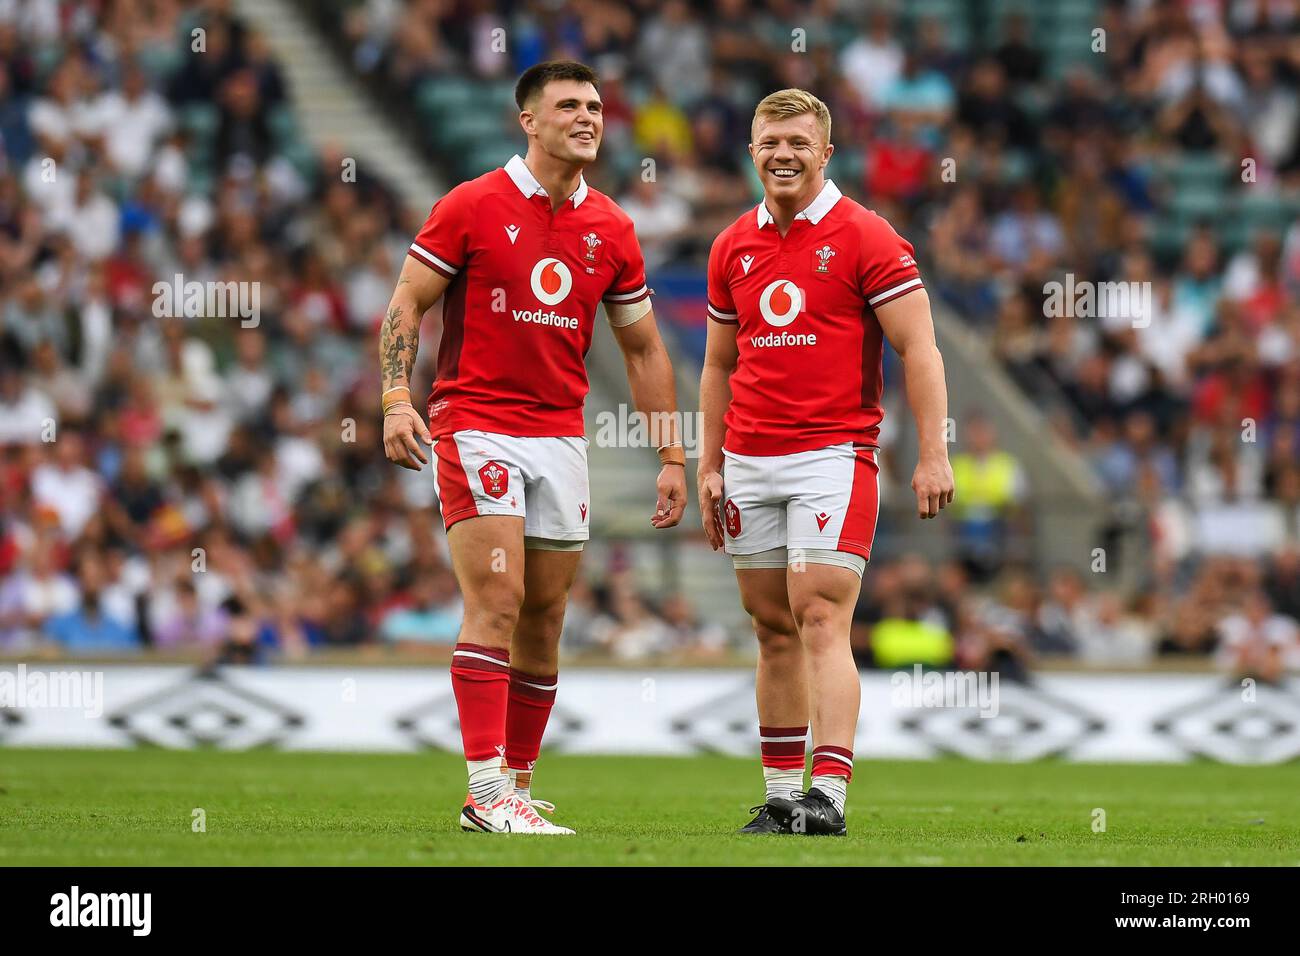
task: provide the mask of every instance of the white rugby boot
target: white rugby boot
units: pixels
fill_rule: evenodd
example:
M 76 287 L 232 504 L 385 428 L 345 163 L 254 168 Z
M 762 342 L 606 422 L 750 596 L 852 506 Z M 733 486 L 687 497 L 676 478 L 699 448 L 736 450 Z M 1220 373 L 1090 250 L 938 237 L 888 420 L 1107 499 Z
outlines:
M 569 828 L 556 825 L 543 817 L 538 811 L 543 811 L 548 814 L 554 813 L 555 806 L 547 801 L 532 799 L 525 799 L 512 789 L 507 798 L 514 806 L 513 828 L 511 832 L 544 835 L 574 835 L 575 831 Z

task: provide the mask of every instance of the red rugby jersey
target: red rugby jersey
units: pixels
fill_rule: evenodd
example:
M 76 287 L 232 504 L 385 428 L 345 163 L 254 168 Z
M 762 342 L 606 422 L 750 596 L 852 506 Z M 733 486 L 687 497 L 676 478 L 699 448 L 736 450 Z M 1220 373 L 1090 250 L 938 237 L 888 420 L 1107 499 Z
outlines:
M 911 247 L 884 219 L 843 195 L 831 181 L 796 219 L 783 239 L 764 204 L 747 212 L 718 236 L 711 249 L 708 273 L 708 312 L 713 321 L 737 324 L 738 364 L 730 379 L 732 400 L 725 418 L 725 449 L 737 454 L 764 456 L 789 454 L 846 442 L 876 444 L 881 418 L 883 334 L 873 308 L 923 287 Z
M 597 303 L 627 304 L 647 297 L 643 257 L 630 219 L 611 199 L 581 182 L 574 194 L 553 213 L 544 190 L 517 155 L 506 166 L 455 187 L 436 203 L 408 254 L 452 280 L 443 298 L 443 331 L 438 355 L 436 379 L 428 403 L 431 434 L 437 436 L 468 428 L 534 438 L 583 435 L 583 403 L 589 388 L 584 359 L 592 338 Z

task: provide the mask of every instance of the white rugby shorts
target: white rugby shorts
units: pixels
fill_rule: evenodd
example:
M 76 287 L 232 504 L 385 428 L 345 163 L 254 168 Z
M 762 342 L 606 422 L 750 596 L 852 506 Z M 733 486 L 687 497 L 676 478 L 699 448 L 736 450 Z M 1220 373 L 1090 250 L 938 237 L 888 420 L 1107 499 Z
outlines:
M 721 509 L 726 553 L 733 555 L 751 555 L 780 548 L 848 552 L 869 561 L 879 513 L 879 495 L 877 449 L 873 446 L 845 443 L 781 456 L 746 456 L 724 451 L 724 495 Z
M 463 430 L 438 438 L 433 445 L 435 486 L 446 528 L 464 519 L 482 515 L 522 516 L 525 537 L 578 544 L 589 539 L 589 483 L 587 465 L 588 440 L 584 437 L 516 437 L 476 430 Z

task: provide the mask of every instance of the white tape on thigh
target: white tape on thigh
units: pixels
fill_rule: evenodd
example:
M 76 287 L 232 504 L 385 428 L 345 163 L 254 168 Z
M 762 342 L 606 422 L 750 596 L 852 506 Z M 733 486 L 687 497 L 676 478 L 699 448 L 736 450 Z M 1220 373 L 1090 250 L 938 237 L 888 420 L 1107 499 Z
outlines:
M 732 554 L 734 568 L 739 569 L 784 568 L 788 565 L 787 548 L 781 547 L 746 555 Z
M 859 577 L 863 576 L 866 564 L 866 559 L 860 555 L 849 552 L 826 549 L 790 549 L 790 562 L 794 563 L 802 558 L 804 564 L 817 564 L 843 567 L 855 571 Z
M 565 552 L 582 551 L 585 543 L 583 540 L 568 540 L 531 536 L 525 536 L 524 541 L 525 550 L 541 550 Z

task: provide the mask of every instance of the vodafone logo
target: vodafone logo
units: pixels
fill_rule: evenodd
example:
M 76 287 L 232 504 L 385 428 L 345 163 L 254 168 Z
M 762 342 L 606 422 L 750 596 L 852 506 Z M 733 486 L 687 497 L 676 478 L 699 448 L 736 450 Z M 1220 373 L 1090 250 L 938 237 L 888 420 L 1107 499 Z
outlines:
M 553 306 L 563 301 L 571 291 L 573 282 L 570 270 L 562 261 L 554 258 L 545 258 L 538 261 L 531 272 L 530 283 L 533 294 L 543 304 Z
M 804 308 L 803 292 L 789 280 L 776 280 L 764 288 L 759 300 L 759 309 L 765 321 L 771 326 L 779 328 L 790 325 Z

